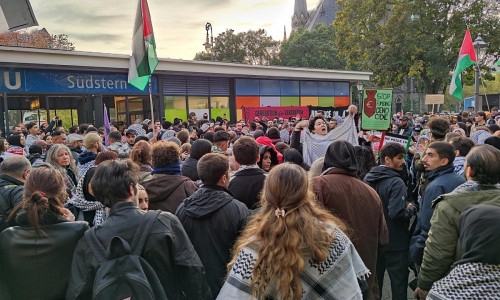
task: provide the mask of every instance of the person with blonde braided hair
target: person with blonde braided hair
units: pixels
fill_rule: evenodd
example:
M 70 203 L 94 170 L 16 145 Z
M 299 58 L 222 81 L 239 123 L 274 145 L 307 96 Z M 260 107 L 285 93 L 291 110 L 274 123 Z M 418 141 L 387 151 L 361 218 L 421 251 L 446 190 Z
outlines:
M 217 299 L 265 299 L 269 297 L 274 299 L 363 299 L 362 288 L 367 293 L 366 277 L 370 274 L 345 232 L 347 227 L 340 220 L 318 206 L 315 202 L 306 171 L 298 165 L 284 163 L 272 169 L 265 182 L 261 199 L 262 208 L 249 222 L 234 246 L 232 259 L 228 266 L 229 274 L 219 294 Z

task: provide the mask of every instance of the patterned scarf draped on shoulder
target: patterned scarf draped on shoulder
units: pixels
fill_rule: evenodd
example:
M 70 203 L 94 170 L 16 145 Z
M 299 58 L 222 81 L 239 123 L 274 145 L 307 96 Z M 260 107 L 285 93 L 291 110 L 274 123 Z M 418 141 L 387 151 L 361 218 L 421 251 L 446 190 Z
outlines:
M 311 133 L 308 129 L 304 129 L 303 152 L 304 161 L 310 166 L 317 158 L 324 157 L 329 146 L 333 141 L 340 140 L 345 140 L 354 146 L 358 145 L 358 140 L 356 128 L 353 115 L 350 115 L 345 118 L 341 124 L 323 136 Z
M 305 257 L 304 264 L 304 269 L 300 276 L 303 292 L 303 299 L 362 299 L 362 293 L 357 281 L 365 280 L 370 273 L 365 266 L 350 240 L 340 229 L 335 228 L 335 237 L 331 242 L 329 248 L 329 253 L 325 261 L 317 263 L 310 258 Z M 231 270 L 229 275 L 218 296 L 218 299 L 254 299 L 251 295 L 251 285 L 253 270 L 258 257 L 258 246 L 253 244 L 241 250 Z M 275 290 L 271 288 L 271 294 L 265 296 L 269 299 L 280 299 L 279 295 L 272 294 Z

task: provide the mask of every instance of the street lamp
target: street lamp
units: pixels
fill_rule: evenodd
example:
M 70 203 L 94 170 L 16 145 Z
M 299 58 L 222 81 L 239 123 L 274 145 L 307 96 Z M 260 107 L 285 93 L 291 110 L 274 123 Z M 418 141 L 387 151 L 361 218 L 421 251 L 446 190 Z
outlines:
M 358 103 L 360 107 L 364 104 L 362 103 L 363 93 L 363 84 L 362 82 L 358 82 L 356 85 L 359 95 L 359 99 Z
M 480 68 L 483 63 L 483 61 L 486 51 L 488 44 L 481 39 L 481 34 L 478 34 L 478 35 L 473 44 L 476 55 L 476 64 L 474 65 L 475 75 L 475 103 L 474 108 L 475 112 L 477 112 L 482 110 L 482 100 L 480 104 L 479 89 Z
M 213 34 L 212 27 L 211 23 L 207 22 L 205 27 L 206 31 L 206 42 L 203 44 L 207 52 L 210 52 L 212 61 L 214 60 L 213 49 Z M 210 32 L 210 36 L 209 35 L 209 30 Z M 209 40 L 209 36 L 210 38 Z

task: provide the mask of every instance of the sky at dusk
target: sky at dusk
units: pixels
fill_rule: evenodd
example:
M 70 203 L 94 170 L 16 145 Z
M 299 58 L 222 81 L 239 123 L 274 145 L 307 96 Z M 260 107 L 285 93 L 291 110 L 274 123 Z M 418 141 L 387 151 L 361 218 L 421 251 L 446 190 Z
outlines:
M 197 52 L 204 50 L 203 44 L 206 36 L 205 25 L 207 21 L 212 24 L 214 37 L 227 29 L 233 29 L 238 32 L 263 28 L 275 39 L 282 40 L 285 25 L 289 35 L 291 28 L 291 19 L 295 0 L 148 0 L 154 29 L 158 56 L 164 58 L 175 58 L 192 60 Z M 66 33 L 79 51 L 84 51 L 125 54 L 131 54 L 132 31 L 138 0 L 85 0 L 81 1 L 63 0 L 30 0 L 40 28 L 46 28 L 50 34 Z M 308 0 L 308 9 L 315 7 L 319 0 Z

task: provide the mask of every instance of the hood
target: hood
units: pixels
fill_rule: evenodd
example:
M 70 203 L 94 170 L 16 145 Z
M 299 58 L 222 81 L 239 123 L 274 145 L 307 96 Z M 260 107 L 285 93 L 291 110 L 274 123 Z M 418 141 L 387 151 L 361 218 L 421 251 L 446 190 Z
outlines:
M 262 145 L 261 143 L 259 150 L 260 159 L 257 163 L 260 168 L 262 168 L 262 158 L 266 151 L 269 151 L 271 155 L 271 168 L 279 164 L 278 152 L 273 147 L 266 145 Z
M 380 165 L 382 166 L 377 166 L 371 169 L 371 171 L 367 173 L 364 179 L 365 182 L 373 184 L 389 178 L 400 177 L 400 173 L 384 165 Z
M 353 145 L 348 142 L 344 140 L 339 140 L 330 144 L 325 155 L 323 170 L 324 171 L 330 168 L 337 168 L 342 169 L 348 171 L 358 171 L 358 166 Z
M 210 215 L 233 200 L 234 199 L 231 193 L 226 189 L 222 187 L 218 186 L 204 186 L 201 188 L 192 195 L 183 201 L 184 208 L 188 216 L 192 218 L 201 218 Z
M 275 146 L 270 138 L 263 136 L 258 138 L 257 137 L 256 141 L 258 144 L 268 146 L 272 148 L 276 153 L 278 158 L 279 163 L 281 163 L 283 160 L 283 155 L 276 150 Z
M 146 189 L 148 193 L 149 198 L 151 202 L 158 201 L 162 201 L 171 194 L 181 185 L 186 181 L 191 181 L 191 179 L 187 177 L 178 175 L 154 174 L 151 179 L 143 183 L 143 185 Z
M 96 159 L 97 154 L 94 153 L 89 151 L 84 151 L 86 152 L 82 152 L 78 157 L 78 162 L 82 165 L 86 164 L 87 163 Z

